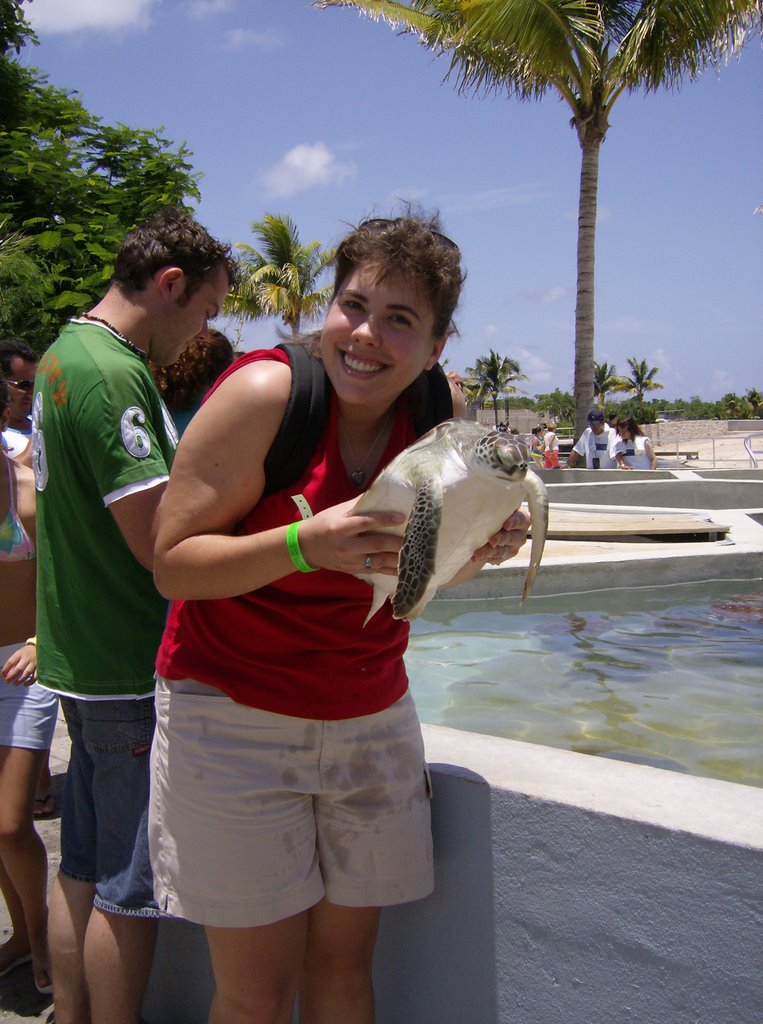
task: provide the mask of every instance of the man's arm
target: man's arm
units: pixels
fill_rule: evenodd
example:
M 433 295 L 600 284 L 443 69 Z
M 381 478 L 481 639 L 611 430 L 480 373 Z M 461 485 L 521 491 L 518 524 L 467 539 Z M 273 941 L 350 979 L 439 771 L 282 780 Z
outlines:
M 153 486 L 136 491 L 115 500 L 107 505 L 132 554 L 143 567 L 152 572 L 154 565 L 154 551 L 156 520 L 156 512 L 162 496 L 166 488 L 166 479 Z

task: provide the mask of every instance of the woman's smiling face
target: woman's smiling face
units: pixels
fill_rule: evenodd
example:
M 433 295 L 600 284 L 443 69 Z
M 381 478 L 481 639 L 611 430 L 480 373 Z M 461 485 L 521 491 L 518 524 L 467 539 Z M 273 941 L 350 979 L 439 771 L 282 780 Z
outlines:
M 446 339 L 432 337 L 434 318 L 430 304 L 422 291 L 398 277 L 391 276 L 379 281 L 379 270 L 376 266 L 362 265 L 354 270 L 343 283 L 330 307 L 321 336 L 320 347 L 324 365 L 340 402 L 373 406 L 375 410 L 388 407 L 424 370 L 432 367 L 440 356 Z

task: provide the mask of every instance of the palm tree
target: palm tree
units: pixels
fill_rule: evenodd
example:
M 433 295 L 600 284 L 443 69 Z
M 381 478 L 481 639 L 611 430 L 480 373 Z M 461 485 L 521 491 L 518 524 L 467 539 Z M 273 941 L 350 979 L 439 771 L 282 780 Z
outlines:
M 630 377 L 623 377 L 621 390 L 630 392 L 634 395 L 639 406 L 643 406 L 645 392 L 664 388 L 664 385 L 654 380 L 659 371 L 657 367 L 649 367 L 646 360 L 637 361 L 634 356 L 627 359 L 631 372 Z
M 225 312 L 245 320 L 279 315 L 285 326 L 290 328 L 294 337 L 298 335 L 302 319 L 312 320 L 329 302 L 332 286 L 317 287 L 318 279 L 334 258 L 334 249 L 322 249 L 318 240 L 306 245 L 301 244 L 297 227 L 288 216 L 267 214 L 262 220 L 251 222 L 251 228 L 259 243 L 259 249 L 245 243 L 236 243 L 241 256 L 242 272 L 239 283 L 226 301 Z
M 579 199 L 575 331 L 575 370 L 576 430 L 581 433 L 593 399 L 594 325 L 594 269 L 599 153 L 609 126 L 610 110 L 623 92 L 677 87 L 685 75 L 692 79 L 740 49 L 748 32 L 760 27 L 761 0 L 559 0 L 408 0 L 313 0 L 316 7 L 345 6 L 418 36 L 419 42 L 437 55 L 450 54 L 450 67 L 459 91 L 504 93 L 523 99 L 539 99 L 552 90 L 569 106 L 582 153 Z
M 474 368 L 467 367 L 466 372 L 470 377 L 465 382 L 464 392 L 469 399 L 483 402 L 488 398 L 492 398 L 494 405 L 495 425 L 498 426 L 498 400 L 501 395 L 515 394 L 519 389 L 512 382 L 529 379 L 520 370 L 518 362 L 508 357 L 504 357 L 491 349 L 488 356 L 478 358 Z
M 763 394 L 757 389 L 751 388 L 746 391 L 745 396 L 746 399 L 749 403 L 754 417 L 758 417 L 763 416 Z
M 605 362 L 601 364 L 594 362 L 593 389 L 595 402 L 603 409 L 606 401 L 607 393 L 628 390 L 627 380 L 617 374 L 616 366 Z

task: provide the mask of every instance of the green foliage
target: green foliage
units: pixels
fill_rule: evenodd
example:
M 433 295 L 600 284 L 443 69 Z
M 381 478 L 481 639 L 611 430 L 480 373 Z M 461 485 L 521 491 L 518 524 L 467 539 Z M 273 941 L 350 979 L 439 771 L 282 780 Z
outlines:
M 199 200 L 198 178 L 189 161 L 190 153 L 184 145 L 176 147 L 154 130 L 133 129 L 123 125 L 105 125 L 85 108 L 76 96 L 50 85 L 40 72 L 24 68 L 6 54 L 0 57 L 0 82 L 10 86 L 0 113 L 0 219 L 6 219 L 6 230 L 21 231 L 30 241 L 25 254 L 2 279 L 0 319 L 7 334 L 11 332 L 42 352 L 68 317 L 95 303 L 108 285 L 118 247 L 128 231 L 160 207 L 170 204 L 185 206 L 188 199 Z M 33 261 L 37 275 L 27 261 Z
M 560 425 L 562 421 L 570 420 L 574 417 L 575 407 L 575 398 L 571 393 L 562 391 L 558 387 L 551 393 L 543 393 L 534 395 L 535 408 L 542 416 L 555 421 Z
M 278 315 L 296 338 L 299 333 L 302 319 L 314 319 L 329 302 L 332 290 L 332 285 L 320 287 L 318 281 L 335 257 L 334 249 L 323 249 L 317 240 L 303 246 L 296 224 L 286 215 L 266 214 L 262 221 L 251 222 L 251 229 L 258 241 L 259 249 L 245 243 L 236 243 L 241 256 L 242 272 L 238 284 L 226 301 L 225 312 L 238 317 L 243 321 Z
M 491 399 L 494 409 L 496 427 L 498 423 L 498 401 L 501 396 L 508 396 L 517 393 L 516 381 L 529 379 L 520 370 L 519 362 L 508 357 L 502 356 L 491 349 L 487 356 L 479 357 L 473 367 L 466 367 L 467 378 L 464 382 L 464 391 L 468 400 L 484 403 L 487 399 Z
M 616 366 L 612 364 L 594 362 L 593 392 L 596 403 L 603 409 L 608 393 L 627 390 L 628 384 L 626 380 L 617 374 Z

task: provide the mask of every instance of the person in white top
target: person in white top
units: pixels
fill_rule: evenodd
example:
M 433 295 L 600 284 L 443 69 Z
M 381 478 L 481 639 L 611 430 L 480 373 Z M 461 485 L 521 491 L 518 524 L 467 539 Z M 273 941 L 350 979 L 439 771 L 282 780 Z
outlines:
M 626 470 L 643 469 L 652 470 L 657 468 L 657 459 L 650 439 L 644 433 L 633 417 L 619 418 L 617 424 L 617 436 L 613 438 L 610 447 L 610 453 L 615 459 L 618 467 Z
M 556 468 L 560 468 L 559 455 L 559 446 L 557 437 L 555 424 L 550 422 L 543 437 L 544 455 L 544 468 L 549 469 Z
M 585 460 L 585 467 L 591 469 L 605 469 L 616 468 L 617 463 L 610 453 L 610 440 L 617 437 L 616 433 L 606 424 L 604 414 L 601 410 L 592 410 L 587 417 L 588 426 L 583 432 L 571 451 L 568 461 L 568 467 L 575 468 L 581 460 Z

